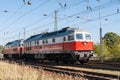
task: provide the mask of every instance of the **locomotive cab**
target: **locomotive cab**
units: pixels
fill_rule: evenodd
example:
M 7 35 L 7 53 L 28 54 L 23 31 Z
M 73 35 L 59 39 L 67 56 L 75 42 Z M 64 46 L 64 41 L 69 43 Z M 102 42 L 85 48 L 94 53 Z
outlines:
M 80 63 L 84 63 L 88 61 L 89 59 L 93 54 L 93 42 L 91 38 L 91 34 L 89 32 L 85 31 L 76 31 L 75 34 L 75 55 L 77 55 L 77 57 Z
M 23 45 L 23 40 L 15 40 L 11 42 L 9 42 L 3 47 L 5 47 L 4 54 L 4 58 L 8 58 L 19 59 L 23 51 L 23 47 L 22 43 Z

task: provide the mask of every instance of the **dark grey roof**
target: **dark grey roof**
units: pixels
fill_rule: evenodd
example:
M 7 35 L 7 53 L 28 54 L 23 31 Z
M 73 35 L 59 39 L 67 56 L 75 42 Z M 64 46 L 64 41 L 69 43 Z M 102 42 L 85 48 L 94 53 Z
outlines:
M 71 33 L 75 30 L 77 30 L 75 28 L 65 27 L 67 28 L 63 28 L 62 30 L 52 32 L 39 34 L 32 36 L 24 41 L 25 42 L 38 41 L 36 40 L 46 39 L 58 37 L 70 34 Z
M 13 46 L 19 44 L 20 44 L 21 40 L 15 40 L 10 42 L 9 42 L 4 46 Z
M 33 36 L 32 36 L 29 38 L 23 41 L 25 42 L 29 42 L 40 39 L 43 34 L 38 34 Z
M 8 42 L 5 46 L 13 44 L 12 43 L 12 42 Z

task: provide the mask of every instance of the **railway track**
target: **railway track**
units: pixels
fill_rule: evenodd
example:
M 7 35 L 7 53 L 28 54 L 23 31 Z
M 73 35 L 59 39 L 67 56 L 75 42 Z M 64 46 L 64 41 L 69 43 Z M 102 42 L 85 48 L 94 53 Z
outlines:
M 76 65 L 70 65 L 72 64 L 66 65 L 61 63 L 61 64 L 56 63 L 52 63 L 46 62 L 45 63 L 39 62 L 33 63 L 35 62 L 31 62 L 29 63 L 25 63 L 32 66 L 33 67 L 38 69 L 41 68 L 45 70 L 50 71 L 57 73 L 63 74 L 70 75 L 74 77 L 78 76 L 76 77 L 82 77 L 86 78 L 90 80 L 114 80 L 112 79 L 119 80 L 120 78 L 120 71 L 117 70 L 117 68 L 112 69 L 112 71 L 107 69 L 107 71 L 105 67 L 105 69 L 98 68 L 100 69 L 92 68 L 88 68 L 88 67 L 86 69 L 85 65 L 79 65 L 80 66 Z M 84 67 L 79 67 L 82 66 Z M 89 65 L 86 65 L 87 66 Z M 90 67 L 90 64 L 89 66 Z
M 83 65 L 75 65 L 75 67 L 81 67 L 86 68 L 97 69 L 110 70 L 116 71 L 120 71 L 120 66 L 111 65 L 99 64 L 87 64 Z
M 47 62 L 42 63 L 44 62 L 36 62 L 36 64 L 39 64 L 46 65 L 46 64 L 54 66 L 67 66 L 74 67 L 79 68 L 77 67 L 83 68 L 96 69 L 109 70 L 116 71 L 120 71 L 120 65 L 119 67 L 120 64 L 115 65 L 115 64 L 106 65 L 105 63 L 95 63 L 91 62 L 93 63 L 90 62 L 83 65 L 79 64 L 67 64 L 61 63 Z
M 93 72 L 85 70 L 79 70 L 81 69 L 77 70 L 79 69 L 73 69 L 66 67 L 61 66 L 63 67 L 59 66 L 60 67 L 47 66 L 49 65 L 45 66 L 39 66 L 41 67 L 37 66 L 33 66 L 33 67 L 38 69 L 41 68 L 45 70 L 50 71 L 57 73 L 69 75 L 74 77 L 78 76 L 76 77 L 83 77 L 90 80 L 113 80 L 113 79 L 117 80 L 118 79 L 119 80 L 119 76 L 110 74 L 101 73 L 97 72 Z
M 56 73 L 62 74 L 69 75 L 73 77 L 83 77 L 87 79 L 88 80 L 119 80 L 120 78 L 120 71 L 117 71 L 117 68 L 115 71 L 114 69 L 112 70 L 101 69 L 97 68 L 92 68 L 94 67 L 91 68 L 89 64 L 89 68 L 88 66 L 87 68 L 88 64 L 84 65 L 72 65 L 70 64 L 68 65 L 60 63 L 62 64 L 55 63 L 45 62 L 44 63 L 42 62 L 36 61 L 38 62 L 24 62 L 21 64 L 26 65 L 27 65 L 32 67 L 36 69 L 40 69 L 42 68 L 44 70 Z M 17 63 L 21 65 L 20 61 L 19 63 L 18 61 Z M 115 72 L 111 74 L 110 72 L 114 72 L 113 71 Z
M 120 61 L 107 61 L 101 62 L 97 60 L 91 60 L 87 63 L 96 64 L 101 64 L 114 66 L 119 66 L 120 68 Z

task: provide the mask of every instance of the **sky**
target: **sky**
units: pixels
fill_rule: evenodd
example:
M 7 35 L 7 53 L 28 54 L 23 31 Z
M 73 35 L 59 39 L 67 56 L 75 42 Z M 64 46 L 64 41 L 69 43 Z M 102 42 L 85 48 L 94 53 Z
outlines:
M 99 43 L 99 32 L 100 26 L 102 29 L 102 37 L 108 32 L 114 32 L 118 34 L 119 36 L 120 32 L 120 0 L 0 0 L 0 45 L 4 45 L 8 42 L 18 39 L 25 39 L 33 35 L 38 34 L 45 32 L 50 32 L 54 31 L 55 17 L 55 11 L 57 11 L 56 15 L 57 17 L 57 30 L 59 30 L 65 27 L 69 27 L 67 26 L 78 28 L 84 30 L 86 30 L 92 33 L 92 37 L 94 42 L 97 43 Z M 100 16 L 100 20 L 99 18 Z M 100 22 L 101 20 L 101 24 Z

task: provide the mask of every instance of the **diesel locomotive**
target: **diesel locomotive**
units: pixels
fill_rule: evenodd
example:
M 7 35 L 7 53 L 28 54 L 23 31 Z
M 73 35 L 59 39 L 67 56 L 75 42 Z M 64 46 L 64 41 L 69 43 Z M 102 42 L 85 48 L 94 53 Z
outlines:
M 4 56 L 4 58 L 12 58 L 16 60 L 18 59 L 25 60 L 44 60 L 60 62 L 69 63 L 73 63 L 78 62 L 82 64 L 87 62 L 88 60 L 89 62 L 90 57 L 93 56 L 93 41 L 91 37 L 91 33 L 87 31 L 78 29 L 76 28 L 67 27 L 60 30 L 52 32 L 48 32 L 35 35 L 32 36 L 24 40 L 17 40 L 9 42 L 5 45 L 5 48 L 3 52 Z

